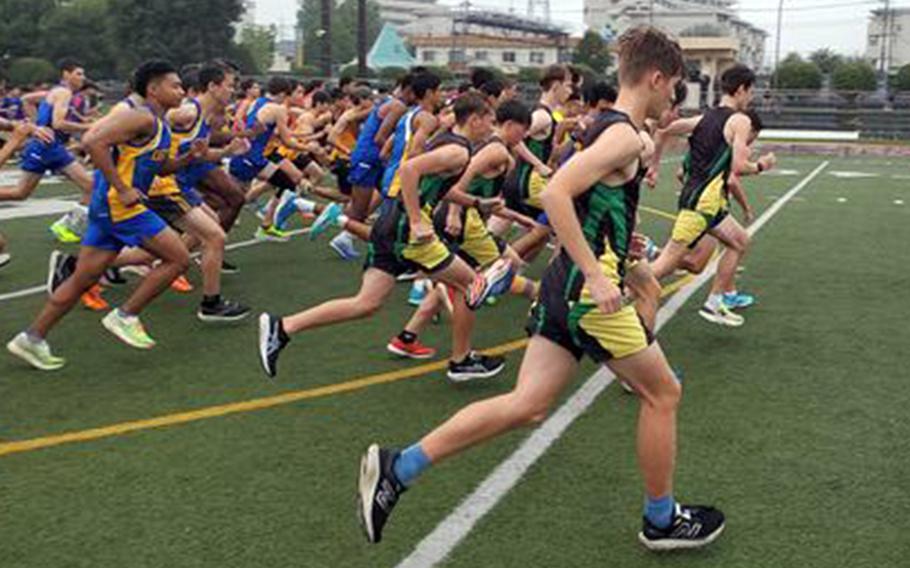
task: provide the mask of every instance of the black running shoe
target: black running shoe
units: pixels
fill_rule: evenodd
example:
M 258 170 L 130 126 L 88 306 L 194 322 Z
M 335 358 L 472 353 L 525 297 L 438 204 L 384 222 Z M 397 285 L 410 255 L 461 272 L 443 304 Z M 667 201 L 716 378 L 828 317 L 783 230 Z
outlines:
M 47 292 L 51 296 L 57 288 L 71 276 L 75 271 L 77 260 L 76 256 L 68 254 L 56 250 L 51 253 L 49 261 L 49 267 L 47 279 Z
M 281 323 L 281 319 L 270 314 L 266 313 L 261 313 L 259 320 L 259 334 L 258 349 L 260 361 L 264 372 L 270 377 L 275 377 L 277 373 L 277 362 L 280 352 L 289 343 L 290 339 L 283 330 Z
M 655 527 L 647 518 L 643 518 L 643 528 L 639 535 L 640 542 L 648 549 L 654 551 L 663 551 L 698 548 L 708 545 L 719 537 L 725 528 L 724 516 L 722 512 L 712 507 L 693 505 L 684 505 L 676 504 L 673 519 L 669 527 L 662 529 Z
M 127 283 L 127 281 L 122 275 L 118 267 L 108 267 L 104 272 L 100 280 L 100 283 L 105 286 L 122 285 Z
M 380 543 L 383 529 L 400 496 L 407 489 L 396 477 L 392 467 L 400 452 L 382 448 L 373 443 L 361 459 L 358 488 L 357 511 L 360 522 L 369 543 Z
M 197 313 L 198 319 L 204 322 L 232 322 L 241 320 L 247 317 L 250 312 L 250 308 L 236 302 L 222 299 L 217 303 L 213 305 L 209 305 L 201 304 Z
M 505 365 L 505 358 L 497 356 L 489 356 L 474 352 L 472 352 L 462 361 L 457 363 L 450 361 L 449 363 L 447 377 L 454 382 L 464 382 L 476 379 L 489 378 L 499 374 L 503 369 Z
M 235 265 L 226 261 L 222 261 L 221 272 L 223 274 L 235 274 L 239 272 L 239 268 Z

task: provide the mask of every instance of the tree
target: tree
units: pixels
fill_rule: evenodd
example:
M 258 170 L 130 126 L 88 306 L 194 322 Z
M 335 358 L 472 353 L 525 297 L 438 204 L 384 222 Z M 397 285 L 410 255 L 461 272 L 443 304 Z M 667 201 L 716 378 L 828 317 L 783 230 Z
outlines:
M 611 62 L 611 55 L 608 43 L 603 39 L 601 35 L 592 30 L 588 30 L 573 52 L 573 63 L 586 65 L 599 74 L 605 73 Z
M 112 10 L 112 21 L 114 38 L 118 46 L 129 46 L 120 51 L 119 72 L 124 75 L 144 60 L 152 58 L 164 58 L 178 66 L 193 62 L 198 62 L 220 57 L 233 50 L 234 23 L 238 21 L 242 13 L 242 0 L 116 0 L 116 10 Z
M 906 64 L 900 68 L 894 78 L 893 83 L 894 88 L 901 91 L 910 91 L 910 64 Z
M 41 55 L 36 48 L 36 38 L 40 38 L 40 24 L 42 17 L 55 11 L 57 0 L 1 0 L 0 5 L 0 56 L 13 58 L 18 57 Z
M 110 32 L 112 28 L 110 6 L 108 0 L 78 0 L 68 4 L 62 4 L 43 18 L 40 23 L 39 47 L 41 55 L 51 61 L 57 61 L 65 57 L 73 57 L 85 66 L 87 74 L 92 78 L 115 78 L 117 74 L 117 62 L 119 54 Z
M 840 55 L 827 48 L 823 48 L 815 51 L 809 56 L 809 60 L 817 65 L 821 72 L 827 75 L 831 74 L 836 68 L 844 62 L 844 58 Z
M 332 14 L 331 41 L 333 64 L 348 64 L 357 58 L 357 0 L 345 0 L 337 6 Z M 320 0 L 303 0 L 302 7 L 298 12 L 298 24 L 303 31 L 304 45 L 304 62 L 309 65 L 318 65 L 322 54 L 321 5 Z M 373 0 L 368 0 L 366 4 L 367 8 L 367 46 L 371 45 L 379 35 L 382 25 L 378 4 Z
M 831 76 L 832 85 L 835 89 L 855 91 L 874 91 L 877 87 L 877 82 L 875 69 L 866 61 L 859 59 L 855 59 L 845 62 L 835 68 Z
M 518 70 L 517 79 L 519 83 L 533 83 L 535 84 L 539 82 L 541 77 L 541 69 L 534 67 L 523 67 Z
M 240 47 L 246 49 L 250 55 L 255 66 L 255 73 L 261 73 L 266 72 L 272 65 L 274 58 L 277 33 L 277 28 L 273 25 L 271 26 L 246 26 L 241 30 L 240 39 Z
M 809 61 L 805 61 L 797 54 L 794 53 L 787 56 L 778 66 L 773 75 L 773 83 L 777 88 L 788 89 L 817 89 L 821 88 L 822 82 L 822 73 L 818 66 L 813 62 Z
M 51 82 L 58 78 L 59 74 L 55 65 L 45 59 L 29 57 L 23 57 L 12 60 L 6 72 L 9 82 L 14 85 L 28 85 L 36 83 Z

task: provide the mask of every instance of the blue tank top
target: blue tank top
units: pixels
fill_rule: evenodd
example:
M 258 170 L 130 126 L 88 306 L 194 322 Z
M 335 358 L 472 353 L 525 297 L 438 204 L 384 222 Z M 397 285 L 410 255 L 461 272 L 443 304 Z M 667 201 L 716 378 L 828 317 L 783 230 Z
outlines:
M 376 144 L 374 139 L 382 124 L 382 120 L 379 116 L 379 110 L 392 99 L 387 98 L 376 104 L 361 127 L 351 159 L 378 158 L 381 149 Z
M 414 118 L 421 110 L 421 106 L 415 106 L 407 111 L 396 125 L 393 142 L 393 148 L 384 173 L 382 189 L 385 197 L 396 197 L 400 189 L 398 173 L 401 164 L 408 159 L 408 149 L 414 134 L 412 122 Z
M 251 142 L 251 148 L 246 156 L 262 157 L 275 131 L 276 125 L 274 123 L 270 125 L 266 125 L 265 131 L 256 136 Z M 258 112 L 268 103 L 272 101 L 265 97 L 261 97 L 253 103 L 248 112 L 245 125 L 248 130 L 254 127 L 258 124 Z
M 36 121 L 36 125 L 40 127 L 47 127 L 52 128 L 53 118 L 53 113 L 54 105 L 48 102 L 47 97 L 40 103 L 37 112 Z M 71 136 L 69 133 L 54 129 L 55 137 L 55 141 L 61 144 L 65 144 L 70 140 Z M 73 100 L 71 97 L 66 119 L 72 121 L 78 121 L 78 117 L 74 114 Z M 68 90 L 69 87 L 59 86 Z

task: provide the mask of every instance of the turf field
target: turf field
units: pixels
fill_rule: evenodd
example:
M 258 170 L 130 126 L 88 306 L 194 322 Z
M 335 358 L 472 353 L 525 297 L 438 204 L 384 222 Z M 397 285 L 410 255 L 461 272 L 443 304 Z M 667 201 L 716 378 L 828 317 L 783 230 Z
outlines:
M 120 345 L 98 324 L 101 316 L 78 308 L 49 337 L 52 345 L 70 364 L 57 374 L 39 374 L 0 352 L 0 567 L 151 567 L 396 566 L 526 440 L 530 432 L 516 432 L 431 471 L 401 502 L 380 546 L 366 545 L 353 513 L 359 453 L 374 439 L 387 444 L 406 444 L 468 402 L 510 389 L 520 360 L 526 302 L 510 298 L 480 313 L 475 345 L 508 354 L 508 368 L 498 379 L 455 387 L 445 382 L 442 361 L 419 365 L 392 359 L 382 348 L 410 314 L 402 285 L 389 306 L 373 321 L 314 331 L 295 338 L 282 358 L 278 382 L 264 381 L 255 356 L 255 322 L 208 328 L 192 316 L 199 296 L 165 293 L 142 318 L 160 346 L 144 353 Z M 759 297 L 741 329 L 717 328 L 695 314 L 706 290 L 697 291 L 658 335 L 672 363 L 684 376 L 676 496 L 685 501 L 714 503 L 728 514 L 727 532 L 713 547 L 701 552 L 660 557 L 645 552 L 636 541 L 642 496 L 634 455 L 636 400 L 611 384 L 441 563 L 447 566 L 611 566 L 836 567 L 908 565 L 910 424 L 902 355 L 910 337 L 905 244 L 910 240 L 909 164 L 883 159 L 833 159 L 756 234 L 739 287 Z M 327 246 L 299 237 L 290 243 L 241 246 L 227 255 L 243 272 L 224 278 L 225 294 L 269 311 L 288 312 L 358 288 L 359 266 L 337 260 Z M 39 293 L 10 298 L 10 294 L 42 284 L 52 242 L 46 228 L 53 216 L 0 221 L 15 261 L 0 272 L 0 337 L 5 342 L 28 323 L 45 298 Z M 826 161 L 822 158 L 783 158 L 779 173 L 747 180 L 747 192 L 760 213 Z M 669 164 L 658 189 L 643 194 L 642 229 L 662 244 L 672 225 L 660 212 L 672 212 L 676 196 Z M 425 341 L 447 352 L 448 326 L 439 324 L 426 332 Z M 236 243 L 250 238 L 256 220 L 246 213 L 232 238 Z M 43 186 L 36 197 L 75 194 L 73 188 Z M 597 370 L 588 362 L 576 386 Z M 114 288 L 105 295 L 114 302 L 126 292 Z

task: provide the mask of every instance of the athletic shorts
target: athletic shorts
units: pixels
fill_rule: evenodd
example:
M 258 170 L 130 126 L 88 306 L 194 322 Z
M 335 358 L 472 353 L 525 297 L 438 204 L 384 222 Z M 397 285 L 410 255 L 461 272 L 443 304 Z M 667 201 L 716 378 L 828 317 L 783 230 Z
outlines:
M 384 169 L 382 162 L 378 158 L 374 159 L 355 160 L 352 156 L 348 177 L 348 181 L 352 187 L 361 187 L 379 189 L 382 180 Z
M 231 159 L 229 163 L 229 173 L 243 183 L 248 183 L 255 179 L 264 168 L 270 163 L 265 157 L 261 156 L 238 156 Z
M 561 346 L 579 360 L 585 354 L 599 364 L 633 355 L 647 348 L 655 340 L 632 305 L 624 305 L 617 313 L 603 314 L 584 289 L 584 277 L 564 252 L 547 267 L 542 280 L 538 299 L 531 308 L 531 313 L 526 329 L 529 335 L 540 335 Z
M 702 238 L 721 223 L 729 214 L 728 209 L 723 209 L 713 215 L 708 214 L 686 209 L 681 209 L 678 214 L 672 230 L 671 239 L 684 244 L 691 249 L 695 248 Z
M 523 214 L 533 219 L 544 218 L 544 211 L 540 196 L 548 183 L 548 179 L 543 177 L 527 164 L 521 163 L 507 176 L 503 188 L 503 194 L 508 208 Z
M 20 167 L 23 171 L 36 174 L 42 175 L 50 171 L 59 172 L 67 167 L 75 161 L 74 157 L 62 143 L 56 142 L 48 144 L 33 139 L 27 143 L 21 154 L 22 157 Z
M 165 222 L 152 211 L 147 210 L 124 221 L 114 222 L 110 219 L 109 214 L 103 215 L 90 214 L 87 228 L 82 240 L 82 245 L 110 251 L 117 252 L 126 247 L 139 247 L 147 240 L 153 238 L 167 228 Z
M 485 267 L 497 260 L 505 250 L 505 243 L 490 233 L 484 219 L 478 210 L 472 207 L 461 209 L 461 223 L 462 229 L 459 235 L 453 236 L 446 232 L 447 218 L 451 204 L 443 203 L 434 214 L 434 226 L 437 234 L 441 236 L 446 245 L 473 268 Z
M 350 195 L 352 190 L 352 185 L 349 180 L 350 166 L 350 160 L 338 158 L 334 161 L 331 172 L 336 176 L 338 189 L 344 195 Z
M 179 186 L 182 191 L 186 191 L 190 189 L 195 189 L 198 184 L 212 171 L 218 168 L 218 164 L 207 162 L 194 163 L 177 172 L 176 177 Z
M 195 207 L 200 206 L 203 202 L 200 195 L 194 189 L 192 192 L 186 193 L 183 192 L 163 195 L 151 196 L 144 199 L 145 205 L 169 225 L 177 229 L 180 220 Z
M 397 206 L 381 215 L 372 228 L 364 269 L 375 268 L 396 277 L 402 274 L 418 271 L 428 274 L 447 268 L 454 261 L 455 256 L 436 234 L 429 242 L 418 243 L 411 240 L 409 224 L 406 213 Z M 424 222 L 431 223 L 429 215 L 423 211 Z

